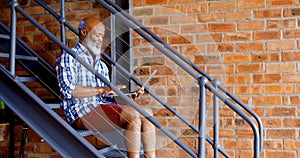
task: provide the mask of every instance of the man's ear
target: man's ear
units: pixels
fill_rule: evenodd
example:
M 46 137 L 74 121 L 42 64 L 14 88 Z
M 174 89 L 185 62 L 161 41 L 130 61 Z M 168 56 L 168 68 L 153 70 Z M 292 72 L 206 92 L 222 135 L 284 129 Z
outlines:
M 89 32 L 85 29 L 87 28 L 82 28 L 80 31 L 81 34 L 84 39 L 87 35 L 88 33 Z

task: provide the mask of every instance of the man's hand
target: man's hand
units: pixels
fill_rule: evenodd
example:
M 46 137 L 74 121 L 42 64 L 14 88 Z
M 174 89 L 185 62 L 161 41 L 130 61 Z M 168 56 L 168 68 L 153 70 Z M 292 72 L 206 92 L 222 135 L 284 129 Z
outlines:
M 144 88 L 143 87 L 137 90 L 133 93 L 132 92 L 131 98 L 134 100 L 138 98 L 142 95 L 144 94 Z

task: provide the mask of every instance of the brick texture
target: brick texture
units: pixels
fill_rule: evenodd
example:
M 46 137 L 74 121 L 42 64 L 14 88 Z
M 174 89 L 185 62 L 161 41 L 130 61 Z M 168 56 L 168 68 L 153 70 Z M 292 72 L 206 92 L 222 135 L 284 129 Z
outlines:
M 300 158 L 300 140 L 299 136 L 300 116 L 299 108 L 300 100 L 299 94 L 300 90 L 300 33 L 299 28 L 300 2 L 296 0 L 232 0 L 228 1 L 184 0 L 133 0 L 131 5 L 133 16 L 139 21 L 154 32 L 200 68 L 220 81 L 221 84 L 234 94 L 257 114 L 262 119 L 264 143 L 261 158 Z M 195 80 L 173 62 L 165 57 L 137 34 L 133 32 L 133 43 L 134 67 L 138 79 L 144 82 L 155 69 L 160 71 L 150 83 L 151 90 L 155 92 L 167 103 L 184 116 L 194 125 L 198 126 L 199 91 Z M 227 106 L 221 103 L 220 112 L 220 144 L 233 158 L 253 157 L 253 133 L 249 125 Z M 197 152 L 198 142 L 196 133 L 190 129 L 171 113 L 147 94 L 138 101 L 143 105 L 152 108 L 156 119 L 189 147 Z M 35 27 L 30 24 L 26 19 L 18 15 L 18 35 L 23 39 L 47 61 L 54 67 L 56 58 L 60 53 L 59 47 L 53 43 Z M 110 16 L 109 12 L 100 5 L 90 1 L 66 1 L 66 16 L 69 23 L 75 27 L 78 25 L 79 20 L 88 15 L 100 18 L 106 18 Z M 30 130 L 24 155 L 29 158 L 59 158 L 60 156 L 46 142 L 40 142 L 40 138 L 34 131 Z M 59 37 L 59 23 L 32 0 L 28 4 L 20 6 L 56 36 Z M 175 157 L 191 157 L 163 134 L 158 133 L 158 143 L 157 156 L 162 158 Z M 212 94 L 207 93 L 207 112 L 208 136 L 213 137 L 212 104 Z M 10 10 L 6 1 L 1 0 L 0 13 L 0 21 L 9 25 Z M 49 93 L 35 83 L 28 86 L 42 98 L 49 98 Z M 73 46 L 77 40 L 77 36 L 67 30 L 67 46 Z M 48 6 L 59 12 L 59 3 L 55 0 L 46 1 Z M 86 139 L 100 149 L 105 145 L 94 138 L 90 137 Z M 6 146 L 0 145 L 0 156 L 4 157 L 9 154 Z M 213 157 L 213 148 L 207 143 L 207 157 Z M 15 131 L 17 136 L 20 136 L 22 127 L 18 126 Z M 27 74 L 23 69 L 17 68 L 19 74 Z M 1 62 L 8 62 L 1 58 Z M 20 139 L 14 140 L 19 143 Z

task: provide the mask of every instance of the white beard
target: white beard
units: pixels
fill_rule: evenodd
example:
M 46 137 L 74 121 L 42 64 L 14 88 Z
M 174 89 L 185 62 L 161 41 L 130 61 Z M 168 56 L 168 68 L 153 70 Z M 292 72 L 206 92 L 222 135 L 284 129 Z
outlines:
M 101 54 L 101 50 L 98 46 L 97 48 L 97 44 L 101 45 L 101 42 L 100 44 L 96 42 L 92 41 L 90 37 L 87 37 L 86 39 L 86 43 L 88 50 L 92 52 L 95 56 L 99 56 Z

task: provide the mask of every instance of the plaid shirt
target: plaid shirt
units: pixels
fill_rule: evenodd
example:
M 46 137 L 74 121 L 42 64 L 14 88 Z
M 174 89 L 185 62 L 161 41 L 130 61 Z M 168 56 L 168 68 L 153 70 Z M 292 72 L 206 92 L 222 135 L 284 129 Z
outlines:
M 94 96 L 83 98 L 76 98 L 72 97 L 72 93 L 76 85 L 79 85 L 89 87 L 102 87 L 106 86 L 104 82 L 97 78 L 93 73 L 88 70 L 82 65 L 74 58 L 65 51 L 58 59 L 56 69 L 57 70 L 58 82 L 63 100 L 60 105 L 64 112 L 67 120 L 70 123 L 92 111 L 96 107 L 101 104 L 110 103 L 113 103 L 108 100 L 110 99 L 108 96 L 101 94 Z M 93 59 L 89 54 L 87 50 L 82 44 L 78 43 L 72 50 L 76 55 L 76 56 L 81 58 L 87 63 L 91 65 L 93 64 Z M 109 70 L 104 62 L 100 60 L 100 57 L 96 57 L 95 61 L 94 68 L 97 71 L 102 75 L 109 81 Z

